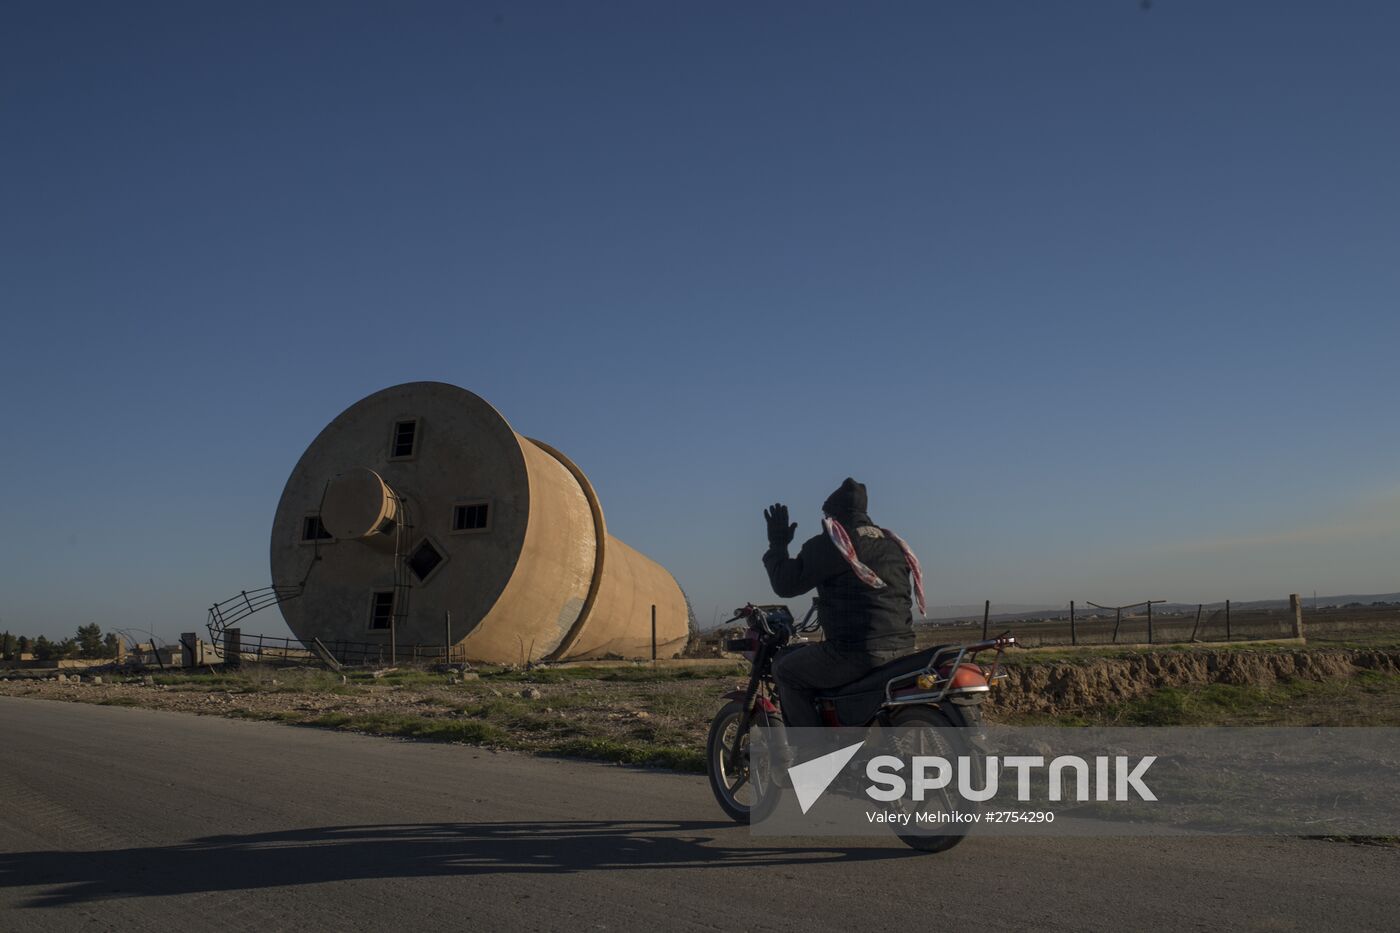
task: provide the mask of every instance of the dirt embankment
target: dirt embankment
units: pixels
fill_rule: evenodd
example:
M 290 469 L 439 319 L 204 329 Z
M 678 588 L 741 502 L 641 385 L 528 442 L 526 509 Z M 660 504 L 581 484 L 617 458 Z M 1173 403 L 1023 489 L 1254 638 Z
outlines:
M 1203 651 L 1145 654 L 1140 656 L 1038 664 L 1009 665 L 1005 686 L 993 692 L 990 713 L 996 708 L 1011 713 L 1056 714 L 1067 713 L 1129 701 L 1165 687 L 1183 687 L 1219 683 L 1235 685 L 1268 686 L 1283 680 L 1325 681 L 1351 677 L 1362 670 L 1391 674 L 1400 673 L 1400 650 L 1260 651 Z

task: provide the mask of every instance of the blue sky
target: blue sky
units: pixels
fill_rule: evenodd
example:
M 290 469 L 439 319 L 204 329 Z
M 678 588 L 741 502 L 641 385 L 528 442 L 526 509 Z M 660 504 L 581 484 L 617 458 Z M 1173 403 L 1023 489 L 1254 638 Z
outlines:
M 565 450 L 595 480 L 613 532 L 673 570 L 703 619 L 764 595 L 762 506 L 781 498 L 810 535 L 823 497 L 849 473 L 869 484 L 874 518 L 906 536 L 924 559 L 932 604 L 1241 599 L 1399 589 L 1400 436 L 1395 429 L 1400 229 L 1399 12 L 1392 3 L 1028 3 L 11 3 L 0 7 L 0 305 L 4 326 L 0 628 L 55 636 L 86 622 L 171 633 L 201 628 L 208 603 L 268 582 L 267 534 L 285 476 L 321 426 L 358 398 L 395 383 L 433 378 L 466 386 L 492 401 L 519 431 Z

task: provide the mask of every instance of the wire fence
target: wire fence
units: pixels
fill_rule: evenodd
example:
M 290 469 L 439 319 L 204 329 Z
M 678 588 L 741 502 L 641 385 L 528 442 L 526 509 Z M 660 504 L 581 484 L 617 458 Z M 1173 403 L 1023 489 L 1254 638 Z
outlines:
M 407 663 L 462 663 L 467 660 L 463 646 L 375 643 L 339 640 L 321 641 L 315 638 L 309 644 L 293 637 L 243 633 L 235 629 L 211 629 L 212 653 L 225 663 L 236 658 L 238 662 L 322 664 L 326 662 L 326 654 L 335 666 L 357 667 Z
M 309 641 L 291 637 L 242 632 L 237 624 L 255 614 L 303 595 L 305 581 L 296 585 L 274 585 L 246 591 L 209 607 L 206 627 L 211 638 L 207 644 L 190 633 L 181 637 L 183 664 L 189 666 L 210 663 L 302 663 L 323 664 L 335 668 L 423 662 L 454 663 L 468 661 L 463 646 L 440 643 L 430 645 L 397 643 L 390 634 L 389 641 L 366 642 L 341 640 L 325 641 L 314 637 Z M 406 610 L 408 600 L 395 598 L 393 605 Z M 404 613 L 396 607 L 393 619 L 401 625 Z
M 1241 606 L 1232 602 L 1186 604 L 1152 600 L 1123 605 L 1073 601 L 1061 609 L 1034 613 L 996 613 L 990 599 L 984 603 L 983 614 L 919 624 L 918 632 L 921 645 L 1011 632 L 1026 647 L 1090 645 L 1156 645 L 1211 642 L 1272 641 L 1304 637 L 1310 621 L 1332 624 L 1331 607 L 1323 613 L 1308 612 L 1303 601 L 1294 595 L 1288 603 L 1252 603 Z M 1387 608 L 1368 624 L 1387 624 L 1400 632 L 1400 604 Z
M 998 611 L 990 600 L 984 602 L 983 613 L 917 624 L 916 633 L 919 646 L 968 641 L 1009 632 L 1024 646 L 1160 645 L 1287 640 L 1300 637 L 1328 641 L 1371 638 L 1377 635 L 1400 638 L 1400 602 L 1311 607 L 1295 596 L 1290 602 L 1183 604 L 1152 600 L 1126 605 L 1074 601 L 1062 608 L 1035 613 Z M 243 633 L 211 627 L 212 644 L 207 660 L 299 664 L 326 664 L 349 667 L 377 667 L 407 663 L 469 663 L 462 645 L 397 644 L 340 640 L 304 642 L 293 637 Z M 699 634 L 690 656 L 705 656 L 719 630 Z M 206 663 L 206 656 L 197 654 L 194 664 Z

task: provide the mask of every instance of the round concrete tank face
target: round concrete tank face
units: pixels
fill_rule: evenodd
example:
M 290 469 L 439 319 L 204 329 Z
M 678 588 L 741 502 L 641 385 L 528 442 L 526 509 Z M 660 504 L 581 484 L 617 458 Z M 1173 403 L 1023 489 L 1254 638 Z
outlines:
M 567 457 L 545 444 L 519 436 L 493 407 L 469 391 L 443 383 L 413 383 L 382 390 L 349 407 L 320 433 L 300 459 L 286 485 L 274 521 L 271 545 L 272 580 L 279 586 L 301 586 L 301 595 L 280 604 L 286 622 L 301 641 L 387 643 L 400 645 L 441 646 L 446 639 L 445 614 L 451 613 L 451 642 L 468 658 L 502 664 L 547 658 L 652 656 L 651 606 L 656 606 L 656 654 L 668 658 L 685 647 L 688 608 L 675 581 L 664 568 L 607 534 L 602 509 L 586 476 Z

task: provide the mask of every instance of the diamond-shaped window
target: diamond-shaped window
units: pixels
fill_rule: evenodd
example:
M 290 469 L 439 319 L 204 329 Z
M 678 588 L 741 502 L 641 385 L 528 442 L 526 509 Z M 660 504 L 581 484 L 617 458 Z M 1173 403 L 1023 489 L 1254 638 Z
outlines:
M 420 582 L 425 581 L 442 562 L 446 559 L 429 540 L 425 539 L 412 551 L 407 560 L 409 567 Z

